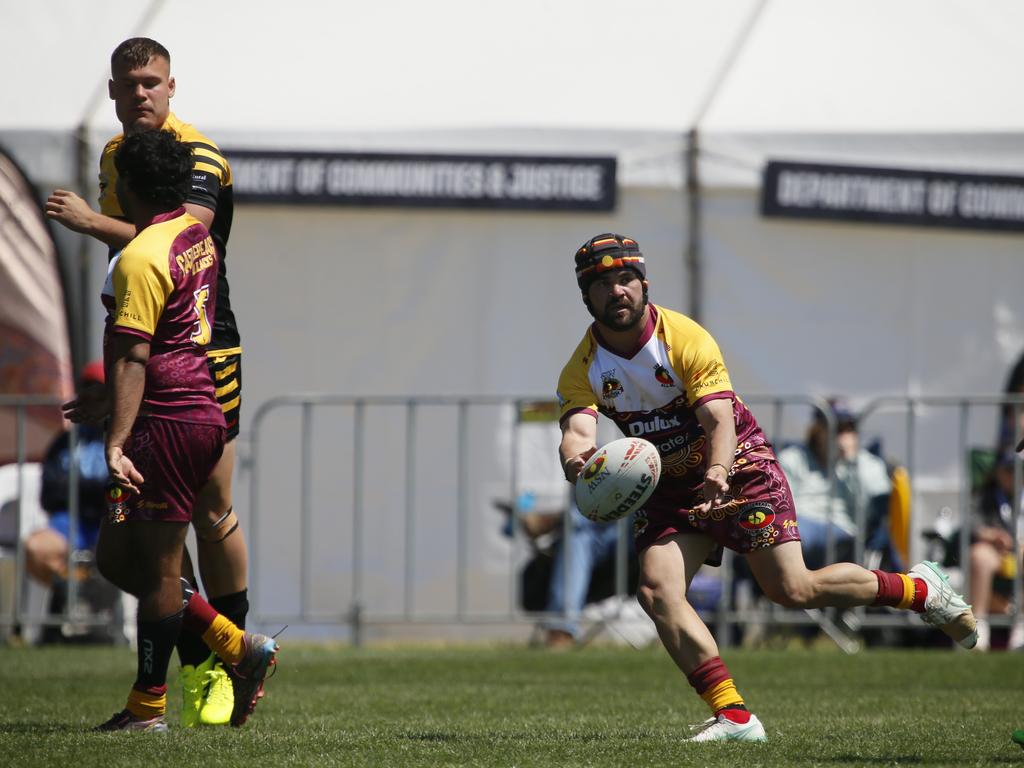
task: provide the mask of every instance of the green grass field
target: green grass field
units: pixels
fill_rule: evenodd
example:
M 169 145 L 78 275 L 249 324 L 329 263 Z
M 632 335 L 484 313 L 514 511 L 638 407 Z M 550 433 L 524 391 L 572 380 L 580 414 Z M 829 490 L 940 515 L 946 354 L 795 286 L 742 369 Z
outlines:
M 169 734 L 93 734 L 87 730 L 121 707 L 134 673 L 134 655 L 126 649 L 94 648 L 0 649 L 0 766 L 276 766 L 309 765 L 368 766 L 657 766 L 968 766 L 1024 765 L 1024 751 L 1009 741 L 1013 729 L 1024 727 L 1024 654 L 973 655 L 943 651 L 868 651 L 850 658 L 835 651 L 733 651 L 725 658 L 750 706 L 765 722 L 770 742 L 764 745 L 682 743 L 689 723 L 705 719 L 707 711 L 661 651 L 596 647 L 569 653 L 549 653 L 512 646 L 355 649 L 286 644 L 267 696 L 243 729 L 172 730 Z M 180 694 L 174 690 L 171 717 L 175 723 Z

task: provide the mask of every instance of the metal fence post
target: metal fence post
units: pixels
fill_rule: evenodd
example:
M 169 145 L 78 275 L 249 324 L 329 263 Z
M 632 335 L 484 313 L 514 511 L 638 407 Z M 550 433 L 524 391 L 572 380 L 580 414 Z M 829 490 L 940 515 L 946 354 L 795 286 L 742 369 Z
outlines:
M 406 405 L 405 478 L 405 493 L 404 497 L 405 515 L 405 555 L 403 609 L 403 614 L 407 621 L 412 617 L 414 608 L 415 572 L 415 522 L 414 508 L 415 502 L 414 493 L 416 462 L 415 442 L 417 434 L 416 405 L 415 401 L 410 399 Z
M 363 532 L 363 506 L 364 502 L 363 479 L 363 458 L 361 448 L 364 441 L 365 417 L 365 401 L 360 400 L 355 403 L 353 438 L 353 518 L 352 541 L 352 603 L 350 616 L 352 640 L 352 645 L 357 648 L 362 646 L 363 598 L 362 592 L 363 550 L 362 544 Z

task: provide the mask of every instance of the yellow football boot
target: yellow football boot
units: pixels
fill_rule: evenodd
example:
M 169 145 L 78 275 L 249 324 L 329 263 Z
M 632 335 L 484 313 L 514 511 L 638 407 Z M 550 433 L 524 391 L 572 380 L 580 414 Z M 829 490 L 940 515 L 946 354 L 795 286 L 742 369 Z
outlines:
M 199 711 L 199 721 L 204 725 L 227 725 L 230 721 L 234 705 L 234 694 L 231 680 L 220 662 L 216 661 L 210 670 L 205 673 L 208 683 L 206 691 L 206 696 Z

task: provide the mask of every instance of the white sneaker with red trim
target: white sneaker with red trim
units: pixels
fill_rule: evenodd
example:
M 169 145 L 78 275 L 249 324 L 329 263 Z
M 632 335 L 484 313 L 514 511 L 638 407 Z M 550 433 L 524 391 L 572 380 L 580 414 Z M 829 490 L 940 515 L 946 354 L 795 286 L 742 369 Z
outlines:
M 690 730 L 699 731 L 686 741 L 692 742 L 737 741 L 764 742 L 768 740 L 762 722 L 752 713 L 747 723 L 742 724 L 731 721 L 721 713 L 699 724 L 692 725 Z

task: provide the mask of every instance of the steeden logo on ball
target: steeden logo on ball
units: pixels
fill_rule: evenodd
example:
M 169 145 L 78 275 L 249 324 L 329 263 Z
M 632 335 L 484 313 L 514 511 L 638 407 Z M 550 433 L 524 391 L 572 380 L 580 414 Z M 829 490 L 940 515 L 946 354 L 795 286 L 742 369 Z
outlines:
M 586 462 L 576 484 L 577 505 L 582 513 L 590 519 L 601 522 L 610 522 L 624 517 L 642 506 L 654 490 L 660 477 L 661 463 L 657 448 L 649 441 L 634 437 L 628 438 L 624 437 L 606 444 Z

